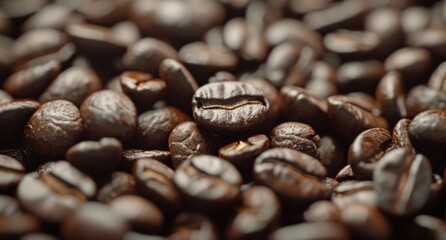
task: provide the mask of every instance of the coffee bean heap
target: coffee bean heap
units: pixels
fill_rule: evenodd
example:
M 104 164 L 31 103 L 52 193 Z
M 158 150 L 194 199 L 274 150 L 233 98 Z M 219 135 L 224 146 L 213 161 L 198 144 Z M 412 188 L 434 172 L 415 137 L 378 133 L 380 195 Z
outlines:
M 0 239 L 43 240 L 149 240 L 300 240 L 324 239 L 355 240 L 437 240 L 446 238 L 446 1 L 422 0 L 5 0 L 0 2 Z

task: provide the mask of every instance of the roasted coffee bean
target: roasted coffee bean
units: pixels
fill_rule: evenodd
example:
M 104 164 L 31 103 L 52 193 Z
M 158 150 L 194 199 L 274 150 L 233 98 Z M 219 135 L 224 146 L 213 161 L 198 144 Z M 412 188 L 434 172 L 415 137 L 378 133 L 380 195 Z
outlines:
M 446 62 L 443 62 L 438 66 L 431 76 L 427 84 L 428 86 L 429 87 L 433 89 L 439 90 L 442 92 L 446 92 Z
M 286 85 L 295 85 L 300 86 L 304 85 L 307 80 L 313 66 L 316 57 L 313 50 L 309 47 L 297 42 L 285 42 L 273 48 L 267 59 L 265 69 L 265 75 L 268 81 L 272 83 L 276 88 L 280 88 Z
M 194 156 L 202 154 L 211 154 L 213 149 L 213 148 L 209 134 L 198 128 L 195 122 L 190 121 L 186 121 L 177 125 L 172 131 L 169 136 L 168 143 L 169 141 L 169 149 L 173 165 L 176 169 L 183 162 L 187 159 Z
M 10 191 L 14 191 L 17 185 L 21 180 L 23 176 L 25 173 L 25 167 L 17 160 L 13 158 L 6 155 L 0 154 L 0 192 L 6 193 Z
M 202 42 L 195 42 L 184 45 L 180 50 L 179 55 L 180 59 L 182 60 L 187 68 L 197 80 L 198 82 L 203 83 L 207 82 L 210 76 L 214 75 L 217 71 L 229 71 L 235 68 L 238 63 L 238 59 L 236 55 L 231 51 L 223 47 L 210 46 Z
M 358 203 L 363 204 L 374 207 L 377 206 L 378 197 L 376 192 L 374 190 L 374 183 L 371 181 L 348 181 L 342 183 L 335 188 L 332 196 L 331 200 L 338 208 L 343 209 L 353 204 Z
M 315 95 L 313 96 L 319 97 L 325 99 L 329 97 L 338 93 L 338 90 L 336 85 L 337 79 L 337 75 L 336 71 L 333 67 L 326 63 L 322 61 L 315 61 L 312 71 L 306 84 L 305 88 L 309 93 Z
M 124 66 L 130 70 L 146 72 L 154 76 L 158 76 L 158 70 L 163 60 L 167 58 L 178 59 L 178 55 L 175 49 L 166 43 L 156 39 L 152 38 L 144 38 L 128 47 L 127 51 L 123 57 L 123 62 Z
M 36 112 L 31 117 L 26 125 L 24 132 L 24 140 L 27 147 L 36 153 L 46 156 L 51 156 L 55 157 L 64 155 L 66 150 L 71 146 L 79 141 L 82 136 L 84 130 L 83 128 L 81 116 L 77 107 L 73 104 L 65 100 L 56 100 L 44 104 L 38 108 Z
M 263 61 L 267 57 L 268 49 L 267 44 L 261 31 L 249 22 L 242 18 L 234 18 L 226 23 L 223 29 L 223 36 L 224 42 L 228 48 L 233 50 L 237 52 L 240 57 L 248 61 L 255 61 L 259 62 Z
M 217 240 L 218 238 L 217 233 L 217 229 L 213 222 L 205 216 L 195 213 L 182 213 L 176 217 L 173 223 L 172 229 L 172 233 L 169 235 L 169 239 L 174 240 L 193 239 L 197 238 L 198 239 Z
M 184 200 L 188 206 L 199 211 L 212 212 L 220 212 L 233 205 L 239 196 L 239 189 L 242 183 L 242 178 L 237 169 L 228 162 L 220 158 L 209 155 L 198 155 L 190 158 L 181 164 L 175 172 L 174 181 L 176 185 L 184 197 Z
M 349 149 L 348 156 L 348 161 L 353 171 L 355 177 L 360 180 L 372 180 L 374 170 L 376 165 L 384 154 L 394 148 L 391 134 L 388 130 L 380 128 L 372 128 L 361 133 L 357 136 L 351 145 Z
M 61 161 L 54 164 L 51 168 L 48 173 L 41 174 L 34 172 L 27 174 L 19 184 L 17 190 L 17 196 L 23 208 L 36 215 L 40 218 L 50 222 L 59 222 L 66 218 L 71 212 L 76 211 L 78 207 L 89 199 L 93 198 L 96 191 L 95 183 L 89 177 L 78 170 L 65 161 Z
M 307 205 L 318 200 L 326 198 L 328 192 L 322 180 L 327 174 L 325 169 L 321 163 L 316 159 L 307 154 L 290 149 L 284 148 L 274 148 L 264 152 L 256 159 L 254 167 L 254 177 L 255 181 L 272 189 L 287 206 L 287 208 Z
M 61 70 L 61 67 L 59 63 L 55 61 L 49 61 L 49 62 L 26 68 L 18 71 L 13 74 L 7 78 L 3 85 L 3 89 L 5 90 L 15 98 L 36 98 L 44 91 L 46 87 L 50 85 L 53 80 L 58 76 Z
M 117 214 L 103 204 L 96 203 L 90 202 L 92 203 L 87 203 L 81 206 L 64 220 L 61 227 L 61 233 L 63 238 L 68 240 L 81 239 L 87 240 L 98 239 L 121 240 L 129 229 L 129 227 L 125 220 L 123 219 Z
M 136 185 L 135 180 L 133 176 L 127 173 L 121 172 L 115 172 L 110 175 L 110 179 L 108 179 L 98 192 L 97 196 L 97 200 L 100 202 L 106 203 L 118 197 L 125 195 L 136 194 Z
M 329 122 L 327 112 L 327 103 L 324 99 L 314 96 L 305 90 L 299 87 L 291 86 L 286 86 L 281 88 L 280 95 L 283 101 L 284 106 L 283 113 L 285 120 L 290 121 L 302 122 L 311 126 L 319 132 L 324 132 L 328 131 Z
M 167 96 L 176 96 L 174 97 L 170 97 L 166 99 L 169 103 L 180 108 L 189 114 L 191 110 L 190 103 L 195 92 L 199 87 L 194 78 L 188 70 L 182 64 L 177 61 L 173 59 L 165 59 L 160 66 L 159 73 L 160 77 L 164 80 L 166 84 Z
M 437 218 L 433 216 L 427 215 L 418 215 L 414 220 L 414 227 L 410 228 L 408 235 L 410 233 L 409 239 L 427 239 L 432 240 L 441 239 L 445 236 L 446 232 L 446 223 L 443 219 Z
M 254 186 L 241 193 L 241 206 L 238 212 L 230 221 L 226 231 L 226 238 L 231 239 L 261 239 L 263 238 L 277 227 L 281 211 L 279 201 L 273 192 L 268 188 L 261 186 Z
M 324 136 L 320 138 L 319 145 L 317 150 L 318 154 L 318 158 L 327 171 L 327 176 L 331 177 L 335 177 L 336 175 L 347 163 L 345 156 L 345 149 L 337 139 L 333 137 L 329 136 Z
M 390 125 L 394 125 L 398 120 L 406 116 L 407 112 L 405 104 L 405 100 L 403 80 L 401 75 L 397 72 L 393 71 L 386 74 L 380 81 L 377 87 L 375 96 L 383 115 L 388 121 Z
M 374 115 L 370 110 L 363 107 L 353 102 L 348 99 L 344 99 L 341 97 L 336 96 L 328 97 L 328 115 L 332 125 L 335 131 L 344 139 L 349 142 L 353 140 L 357 135 L 365 130 L 372 128 L 378 127 L 386 129 L 389 127 L 385 119 L 379 116 Z
M 174 171 L 165 165 L 154 159 L 146 158 L 144 159 L 140 159 L 135 162 L 133 169 L 133 175 L 136 181 L 137 192 L 144 197 L 155 203 L 166 215 L 171 216 L 175 214 L 180 208 L 181 203 L 180 200 L 180 195 L 175 186 L 174 179 Z
M 323 200 L 314 203 L 305 211 L 303 216 L 304 216 L 305 221 L 310 222 L 331 222 L 340 223 L 341 221 L 341 213 L 339 209 L 331 202 L 329 201 Z
M 43 103 L 54 100 L 61 99 L 67 100 L 78 106 L 91 94 L 98 91 L 102 88 L 102 84 L 99 78 L 91 69 L 80 67 L 72 67 L 62 72 L 55 80 L 54 80 L 40 97 L 39 101 Z
M 75 45 L 69 42 L 59 48 L 51 51 L 50 52 L 43 55 L 38 56 L 24 62 L 20 62 L 16 64 L 15 69 L 18 70 L 24 69 L 28 67 L 40 65 L 51 61 L 55 61 L 60 63 L 63 68 L 66 68 L 70 66 L 70 65 L 73 61 L 75 57 L 76 49 Z
M 446 147 L 446 141 L 445 137 L 446 127 L 446 110 L 429 110 L 421 113 L 416 116 L 412 121 L 409 126 L 409 137 L 410 141 L 413 145 L 417 151 L 430 157 L 430 160 L 433 161 L 437 159 L 443 162 L 442 157 L 444 154 L 444 150 Z
M 0 195 L 0 216 L 5 216 L 20 215 L 22 212 L 19 203 L 15 198 L 4 195 Z
M 386 72 L 382 63 L 378 61 L 372 60 L 356 62 L 349 62 L 345 63 L 338 68 L 337 79 L 337 84 L 339 91 L 345 93 L 358 91 L 370 93 L 373 93 L 377 86 L 380 80 L 385 74 Z
M 244 141 L 238 141 L 234 142 L 222 147 L 218 151 L 218 156 L 230 162 L 237 168 L 244 178 L 245 182 L 251 180 L 252 176 L 252 171 L 255 159 L 263 152 L 268 149 L 270 145 L 268 137 L 262 134 L 258 134 L 248 138 Z
M 173 107 L 164 107 L 159 109 L 147 111 L 138 116 L 138 128 L 135 135 L 135 144 L 139 147 L 146 149 L 159 149 L 163 150 L 168 148 L 168 141 L 169 135 L 174 128 L 179 124 L 190 119 L 185 113 L 178 109 Z
M 379 211 L 376 207 L 372 207 L 367 205 L 356 203 L 354 203 L 344 208 L 341 212 L 341 216 L 342 220 L 351 230 L 352 234 L 355 239 L 377 239 L 375 240 L 383 239 L 383 240 L 391 238 L 391 226 L 385 215 Z
M 412 7 L 406 8 L 402 13 L 402 25 L 405 33 L 415 33 L 427 28 L 431 23 L 432 18 L 429 9 L 419 6 L 414 6 Z
M 0 104 L 3 103 L 8 102 L 14 99 L 13 98 L 8 92 L 7 92 L 1 89 L 0 90 Z
M 120 38 L 116 37 L 110 29 L 97 25 L 82 23 L 78 23 L 76 24 L 69 24 L 65 29 L 66 32 L 70 39 L 76 46 L 80 53 L 88 57 L 96 59 L 102 59 L 118 57 L 123 55 L 126 50 L 126 44 Z
M 312 12 L 305 15 L 303 19 L 304 23 L 308 25 L 311 28 L 324 33 L 331 32 L 336 29 L 341 28 L 354 29 L 361 26 L 368 10 L 367 2 L 364 1 L 349 0 L 343 1 L 337 4 L 334 4 L 327 8 Z
M 111 1 L 103 0 L 90 0 L 82 1 L 75 0 L 65 4 L 69 6 L 77 12 L 78 12 L 90 22 L 93 22 L 98 24 L 109 25 L 113 24 L 125 17 L 127 15 L 129 2 L 128 0 L 115 0 Z
M 283 227 L 279 229 L 272 234 L 269 239 L 274 240 L 281 240 L 292 239 L 296 240 L 317 239 L 343 240 L 347 240 L 351 239 L 350 234 L 348 230 L 344 225 L 337 223 L 321 222 L 323 223 L 302 223 L 294 225 Z
M 140 32 L 138 28 L 133 22 L 129 21 L 123 21 L 114 25 L 111 29 L 112 32 L 115 37 L 120 39 L 120 41 L 124 43 L 127 46 L 132 44 L 138 41 L 141 37 L 141 36 Z
M 31 233 L 40 231 L 42 227 L 40 222 L 38 218 L 32 215 L 26 214 L 19 214 L 21 215 L 7 216 L 0 216 L 0 239 L 18 239 L 22 236 Z
M 120 81 L 120 77 L 119 76 L 115 76 L 117 77 L 114 77 L 105 84 L 104 89 L 112 90 L 117 92 L 119 93 L 123 93 L 123 89 L 122 89 Z
M 154 78 L 149 74 L 141 72 L 133 72 L 127 71 L 120 75 L 120 81 L 121 87 L 123 91 L 133 102 L 140 111 L 148 110 L 152 105 L 163 97 L 165 93 L 166 89 L 166 83 L 160 79 Z
M 130 149 L 127 149 L 122 152 L 120 168 L 130 173 L 134 163 L 134 162 L 138 160 L 138 159 L 147 158 L 151 158 L 159 161 L 163 163 L 168 166 L 172 166 L 171 156 L 169 151 L 155 150 Z
M 232 81 L 236 81 L 238 80 L 236 76 L 235 77 L 232 73 L 225 71 L 219 71 L 213 76 L 209 78 L 208 82 L 210 83 L 217 82 Z
M 324 45 L 327 49 L 329 51 L 336 54 L 344 61 L 356 61 L 379 57 L 380 53 L 380 48 L 382 44 L 380 37 L 376 33 L 370 32 L 355 31 L 343 30 L 339 30 L 334 32 L 328 33 L 324 38 Z
M 312 49 L 316 56 L 320 56 L 325 52 L 324 48 L 321 35 L 317 32 L 313 30 L 302 22 L 295 19 L 288 18 L 286 19 L 282 19 L 273 23 L 266 28 L 265 34 L 266 40 L 271 47 L 290 41 L 296 41 L 308 46 Z M 291 28 L 294 31 L 290 31 Z
M 239 82 L 220 82 L 216 83 L 210 83 L 198 89 L 195 93 L 192 102 L 194 118 L 198 125 L 212 132 L 223 133 L 234 133 L 247 131 L 257 127 L 264 121 L 268 114 L 270 108 L 270 104 L 266 99 L 262 92 L 249 83 Z
M 424 111 L 431 109 L 439 109 L 446 110 L 446 93 L 439 90 L 434 89 L 427 87 L 423 85 L 418 85 L 410 90 L 407 96 L 406 101 L 406 105 L 409 117 L 414 117 L 418 114 Z
M 0 104 L 0 143 L 4 144 L 12 142 L 21 141 L 23 133 L 26 124 L 31 117 L 40 106 L 38 102 L 30 100 L 14 100 Z
M 48 2 L 47 0 L 40 0 L 36 1 L 26 0 L 18 0 L 20 1 L 16 1 L 8 2 L 10 1 L 2 2 L 1 5 L 2 13 L 9 17 L 10 18 L 14 19 L 15 18 L 17 19 L 24 18 L 31 15 L 36 12 Z
M 42 233 L 31 233 L 26 235 L 19 239 L 22 240 L 57 240 L 57 238 L 51 235 Z
M 113 138 L 103 138 L 99 141 L 84 141 L 74 145 L 67 150 L 66 154 L 66 158 L 68 162 L 82 171 L 89 174 L 91 176 L 103 176 L 110 173 L 118 164 L 121 158 L 122 148 L 123 150 L 122 144 L 117 140 Z
M 276 148 L 288 148 L 305 153 L 313 157 L 318 158 L 318 149 L 320 142 L 320 138 L 317 134 L 312 127 L 306 124 L 298 122 L 286 122 L 277 126 L 272 130 L 270 138 L 271 138 L 271 147 Z
M 405 118 L 400 120 L 396 123 L 396 124 L 392 132 L 392 138 L 393 142 L 397 148 L 406 148 L 411 149 L 412 153 L 416 153 L 415 149 L 410 141 L 409 134 L 409 128 L 411 121 L 410 119 Z
M 356 177 L 355 177 L 352 169 L 350 165 L 347 165 L 344 167 L 336 174 L 335 179 L 336 180 L 339 182 L 344 182 L 354 180 L 356 180 Z
M 432 58 L 430 53 L 426 49 L 420 48 L 402 48 L 397 50 L 387 57 L 384 63 L 385 67 L 387 71 L 396 71 L 400 72 L 405 82 L 409 87 L 422 82 L 423 79 L 426 79 L 431 67 Z
M 163 225 L 164 221 L 164 217 L 161 211 L 152 203 L 141 197 L 133 195 L 128 195 L 124 196 L 121 196 L 112 200 L 108 203 L 108 207 L 115 213 L 121 217 L 128 222 L 135 231 L 143 232 L 148 233 L 154 233 L 159 232 Z
M 67 40 L 66 36 L 62 33 L 56 30 L 52 29 L 35 29 L 37 30 L 32 30 L 25 33 L 18 38 L 14 45 L 13 50 L 19 61 L 27 61 L 33 58 L 45 55 L 49 53 L 54 52 L 61 48 L 65 44 Z
M 63 30 L 66 25 L 72 23 L 79 22 L 83 19 L 81 17 L 73 13 L 73 11 L 67 6 L 59 4 L 48 4 L 40 9 L 39 11 L 27 19 L 23 24 L 21 28 L 23 32 L 41 28 L 50 28 L 59 30 Z
M 99 139 L 103 137 L 114 137 L 121 141 L 125 141 L 132 137 L 137 127 L 137 114 L 135 106 L 128 97 L 123 94 L 108 90 L 103 90 L 94 93 L 85 99 L 81 106 L 80 110 L 85 129 L 90 139 Z
M 435 27 L 423 29 L 419 31 L 416 31 L 410 34 L 407 38 L 407 45 L 410 47 L 419 48 L 423 48 L 429 50 L 433 57 L 433 61 L 439 62 L 443 61 L 446 54 L 444 47 L 446 46 L 446 42 L 444 39 L 446 36 L 446 32 L 444 26 L 440 27 Z
M 399 216 L 408 215 L 415 213 L 422 209 L 429 198 L 432 172 L 431 166 L 427 158 L 420 154 L 414 155 L 407 149 L 396 149 L 385 154 L 378 163 L 375 168 L 373 179 L 374 179 L 374 188 L 377 194 L 378 200 L 378 206 L 383 210 L 393 215 Z

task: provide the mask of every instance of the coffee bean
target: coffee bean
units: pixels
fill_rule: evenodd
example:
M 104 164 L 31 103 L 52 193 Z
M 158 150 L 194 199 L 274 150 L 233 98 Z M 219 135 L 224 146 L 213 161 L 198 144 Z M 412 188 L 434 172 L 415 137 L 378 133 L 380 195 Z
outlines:
M 141 232 L 150 233 L 154 233 L 159 232 L 163 225 L 164 221 L 164 217 L 161 211 L 152 203 L 148 201 L 141 197 L 133 195 L 127 195 L 125 196 L 121 196 L 112 200 L 108 203 L 108 207 L 115 213 L 121 217 L 129 223 L 134 230 Z
M 78 108 L 70 102 L 63 100 L 56 100 L 44 104 L 38 108 L 36 112 L 31 117 L 26 125 L 24 132 L 24 137 L 25 143 L 28 148 L 36 153 L 46 156 L 51 156 L 55 157 L 64 155 L 66 150 L 71 146 L 79 141 L 82 136 L 84 130 L 82 124 L 82 120 Z
M 5 216 L 20 215 L 22 212 L 19 203 L 15 198 L 4 195 L 0 195 L 0 216 Z
M 313 203 L 304 213 L 304 217 L 305 221 L 310 222 L 331 222 L 338 223 L 342 222 L 341 217 L 341 212 L 332 202 L 324 200 Z
M 0 238 L 5 239 L 18 239 L 22 236 L 31 233 L 40 231 L 42 228 L 41 223 L 38 218 L 32 215 L 26 214 L 19 214 L 21 215 L 7 216 L 0 216 Z
M 70 24 L 66 26 L 65 30 L 70 39 L 76 46 L 80 53 L 81 53 L 88 57 L 95 59 L 100 59 L 113 58 L 118 57 L 123 55 L 126 50 L 126 44 L 120 40 L 120 38 L 116 37 L 110 29 L 97 25 L 81 23 L 76 23 L 74 24 Z
M 211 220 L 204 216 L 196 213 L 182 213 L 176 217 L 173 223 L 172 232 L 169 236 L 169 239 L 176 240 L 187 239 L 200 238 L 210 240 L 216 240 L 218 239 L 216 226 L 214 224 Z
M 267 56 L 268 50 L 267 44 L 261 31 L 249 22 L 242 18 L 234 18 L 226 23 L 223 29 L 223 36 L 224 42 L 228 48 L 233 50 L 237 52 L 242 58 L 248 61 L 255 61 L 260 62 L 264 60 Z
M 374 182 L 370 181 L 346 181 L 348 182 L 343 182 L 338 186 L 334 189 L 333 194 L 331 200 L 336 206 L 342 210 L 351 205 L 358 203 L 374 207 L 378 205 L 378 195 L 374 188 Z
M 374 179 L 374 188 L 378 197 L 378 204 L 381 209 L 393 215 L 399 216 L 412 214 L 418 212 L 425 204 L 429 198 L 430 192 L 431 177 L 432 171 L 431 166 L 427 158 L 420 154 L 414 155 L 407 149 L 396 149 L 385 154 L 378 163 L 375 168 L 373 179 Z
M 177 125 L 181 123 L 189 120 L 189 117 L 179 109 L 172 107 L 164 107 L 159 109 L 147 111 L 138 116 L 138 128 L 136 132 L 135 137 L 136 145 L 142 148 L 147 149 L 157 149 L 162 150 L 167 149 L 168 145 L 168 139 L 171 132 Z
M 332 52 L 336 54 L 344 61 L 355 61 L 378 57 L 380 54 L 380 48 L 382 45 L 380 37 L 376 33 L 370 32 L 357 31 L 340 30 L 326 34 L 323 41 L 328 51 Z
M 99 78 L 91 69 L 80 67 L 72 67 L 62 72 L 55 80 L 54 80 L 40 97 L 39 101 L 43 103 L 54 100 L 60 99 L 64 99 L 69 101 L 78 106 L 91 94 L 98 91 L 102 88 L 102 84 Z
M 208 82 L 210 83 L 217 82 L 232 81 L 236 81 L 238 80 L 236 76 L 235 77 L 232 73 L 225 71 L 219 71 L 213 76 L 209 78 Z
M 81 22 L 82 18 L 73 13 L 71 9 L 67 6 L 59 4 L 48 4 L 40 9 L 40 10 L 33 15 L 28 18 L 23 24 L 21 28 L 23 32 L 41 28 L 50 28 L 59 30 L 63 30 L 66 25 L 70 23 Z
M 328 97 L 328 115 L 334 129 L 339 135 L 347 141 L 352 141 L 357 135 L 365 130 L 372 128 L 378 127 L 386 129 L 388 128 L 388 124 L 384 118 L 374 115 L 371 111 L 359 105 L 352 102 L 347 99 L 343 99 L 336 96 Z
M 403 118 L 397 122 L 392 132 L 392 140 L 396 147 L 400 148 L 404 148 L 411 149 L 412 153 L 416 153 L 415 149 L 410 141 L 409 134 L 409 125 L 410 127 L 411 120 L 406 118 Z
M 239 189 L 242 183 L 242 178 L 236 168 L 226 161 L 217 157 L 209 155 L 198 155 L 190 158 L 181 164 L 177 169 L 174 176 L 174 182 L 184 197 L 184 200 L 188 206 L 199 211 L 212 212 L 221 212 L 233 205 L 239 196 Z
M 421 113 L 416 116 L 412 121 L 409 126 L 409 137 L 410 141 L 413 145 L 417 151 L 428 156 L 432 158 L 431 160 L 442 159 L 442 156 L 444 156 L 443 150 L 446 146 L 446 142 L 444 136 L 445 129 L 446 123 L 446 110 L 429 110 Z
M 42 7 L 49 2 L 45 0 L 32 1 L 28 0 L 18 0 L 20 1 L 7 2 L 3 2 L 1 3 L 1 7 L 3 14 L 4 14 L 10 18 L 14 19 L 15 18 L 24 18 L 31 15 L 36 12 Z
M 137 119 L 137 113 L 134 105 L 128 97 L 123 94 L 108 90 L 103 90 L 94 93 L 85 99 L 81 106 L 80 110 L 85 129 L 90 139 L 99 139 L 103 137 L 114 137 L 121 141 L 125 141 L 132 137 L 136 129 Z
M 442 27 L 432 27 L 430 28 L 420 29 L 419 31 L 415 31 L 409 34 L 406 41 L 408 46 L 410 47 L 427 49 L 432 55 L 434 62 L 442 62 L 446 56 L 446 52 L 443 50 L 446 45 L 446 41 L 444 39 L 446 36 L 446 30 Z
M 342 240 L 346 240 L 351 239 L 350 234 L 348 230 L 344 225 L 337 223 L 330 223 L 302 223 L 288 226 L 280 228 L 271 235 L 269 239 L 274 240 L 281 240 L 292 239 L 296 240 L 313 239 L 319 239 Z
M 59 63 L 55 61 L 49 61 L 49 62 L 34 66 L 29 67 L 18 71 L 13 74 L 6 79 L 4 83 L 3 88 L 5 90 L 15 98 L 35 98 L 39 96 L 45 89 L 59 74 L 61 70 L 61 67 Z
M 241 200 L 241 205 L 236 215 L 231 219 L 226 231 L 226 238 L 231 239 L 261 239 L 263 238 L 277 227 L 281 210 L 279 201 L 273 192 L 268 188 L 260 186 L 253 186 L 242 193 Z
M 48 173 L 41 174 L 34 172 L 27 174 L 18 185 L 17 194 L 22 207 L 28 211 L 47 221 L 56 223 L 61 221 L 67 217 L 71 212 L 76 211 L 78 207 L 89 199 L 93 198 L 96 191 L 95 183 L 86 175 L 82 173 L 65 161 L 61 161 L 54 164 Z
M 418 114 L 424 111 L 431 109 L 439 109 L 446 110 L 446 93 L 440 91 L 435 89 L 432 89 L 423 85 L 418 85 L 410 90 L 407 96 L 406 101 L 406 105 L 409 117 L 414 117 Z
M 221 82 L 217 83 L 210 83 L 198 89 L 195 93 L 192 102 L 194 118 L 198 125 L 212 132 L 223 133 L 230 133 L 243 132 L 254 128 L 258 126 L 264 121 L 268 114 L 270 107 L 269 103 L 261 92 L 249 83 L 237 82 Z
M 10 191 L 14 191 L 17 185 L 21 180 L 23 176 L 25 173 L 25 167 L 17 160 L 13 158 L 6 155 L 0 154 L 0 192 L 6 193 Z
M 300 122 L 308 124 L 319 132 L 324 132 L 328 131 L 329 122 L 327 112 L 327 103 L 325 100 L 315 96 L 308 92 L 304 89 L 298 87 L 292 86 L 286 86 L 281 88 L 280 95 L 282 99 L 284 104 L 283 113 L 285 120 L 292 121 Z
M 193 95 L 199 87 L 194 78 L 188 70 L 182 64 L 177 61 L 173 59 L 165 59 L 160 66 L 159 73 L 161 77 L 166 83 L 168 96 L 177 96 L 174 98 L 167 98 L 167 101 L 174 106 L 181 108 L 184 111 L 188 113 L 191 111 L 190 104 L 192 100 Z
M 11 101 L 13 98 L 9 93 L 1 89 L 0 90 L 0 104 L 3 103 Z
M 127 46 L 130 45 L 138 41 L 141 37 L 141 36 L 140 32 L 138 28 L 133 22 L 129 21 L 122 21 L 112 26 L 111 30 L 113 34 L 116 38 L 120 39 L 120 42 L 124 43 L 126 47 Z
M 256 160 L 254 167 L 254 177 L 255 181 L 272 189 L 278 195 L 282 202 L 292 208 L 304 206 L 327 197 L 327 190 L 322 180 L 327 174 L 325 169 L 319 161 L 307 154 L 290 149 L 284 148 L 273 148 L 262 153 Z
M 316 31 L 312 30 L 309 26 L 298 20 L 289 18 L 285 18 L 275 22 L 268 26 L 265 33 L 266 40 L 271 47 L 276 46 L 282 43 L 290 41 L 294 41 L 299 42 L 310 47 L 315 53 L 315 55 L 320 56 L 325 52 L 324 48 L 321 35 Z M 290 31 L 291 28 L 294 31 Z
M 88 0 L 82 4 L 76 3 L 77 1 L 73 3 L 67 3 L 72 8 L 77 12 L 78 12 L 90 22 L 93 22 L 98 24 L 107 25 L 112 25 L 126 16 L 127 16 L 129 5 L 129 1 L 125 0 L 121 1 L 114 1 L 110 2 L 106 0 L 96 0 L 92 1 Z M 108 11 L 104 11 L 105 8 Z
M 223 47 L 210 46 L 202 42 L 195 42 L 184 45 L 180 50 L 178 55 L 187 68 L 197 80 L 198 82 L 203 83 L 207 82 L 210 76 L 214 75 L 217 71 L 229 71 L 233 69 L 237 66 L 238 62 L 237 56 L 229 50 Z
M 265 73 L 267 80 L 273 84 L 276 88 L 280 88 L 286 85 L 293 85 L 302 86 L 307 80 L 313 66 L 316 57 L 313 50 L 309 47 L 297 42 L 285 42 L 273 48 L 267 59 L 265 69 L 266 73 Z
M 438 66 L 432 74 L 428 81 L 427 86 L 430 88 L 442 91 L 442 92 L 446 92 L 446 62 L 443 62 Z
M 97 196 L 97 200 L 100 202 L 106 203 L 118 197 L 125 195 L 136 194 L 136 185 L 135 180 L 133 176 L 127 173 L 121 172 L 113 172 L 110 176 L 106 182 L 101 188 L 98 192 Z
M 165 93 L 166 89 L 166 83 L 160 79 L 153 78 L 150 74 L 148 74 L 141 72 L 133 72 L 127 71 L 120 75 L 120 81 L 121 87 L 123 91 L 133 102 L 140 111 L 148 110 L 152 105 L 163 97 Z
M 347 165 L 344 167 L 336 174 L 335 179 L 336 180 L 339 182 L 344 182 L 354 180 L 356 180 L 356 177 L 355 177 L 352 169 L 350 165 Z
M 362 92 L 373 93 L 377 86 L 380 80 L 385 74 L 386 72 L 382 63 L 378 61 L 372 60 L 362 61 L 349 62 L 345 63 L 338 68 L 337 78 L 337 82 L 336 82 L 340 92 L 348 93 L 349 92 L 360 91 Z
M 218 150 L 218 156 L 232 163 L 239 171 L 242 175 L 246 183 L 252 178 L 252 171 L 255 159 L 263 152 L 268 149 L 270 145 L 268 137 L 262 134 L 258 134 L 248 138 L 244 141 L 237 141 L 229 144 L 222 147 Z
M 181 205 L 179 193 L 175 186 L 174 179 L 174 171 L 165 165 L 154 159 L 146 158 L 144 159 L 140 159 L 135 162 L 133 169 L 133 175 L 136 181 L 137 192 L 144 197 L 155 203 L 166 215 L 171 216 L 177 213 Z
M 341 143 L 336 138 L 329 136 L 324 136 L 320 138 L 319 145 L 317 150 L 318 154 L 318 158 L 327 171 L 327 176 L 331 177 L 335 177 L 336 175 L 347 163 L 345 156 L 345 150 Z
M 51 235 L 46 234 L 42 233 L 31 233 L 26 235 L 19 239 L 22 240 L 57 240 L 57 238 Z
M 320 138 L 318 134 L 314 131 L 312 127 L 306 124 L 297 122 L 286 122 L 277 126 L 272 130 L 270 138 L 271 138 L 271 147 L 276 148 L 288 148 L 305 153 L 313 157 L 318 158 L 318 149 L 320 142 Z
M 124 66 L 130 70 L 146 72 L 154 76 L 158 76 L 158 70 L 163 60 L 167 58 L 178 59 L 176 50 L 166 43 L 156 39 L 152 38 L 143 38 L 128 47 L 127 51 L 123 57 L 123 62 Z
M 117 165 L 121 157 L 122 150 L 123 148 L 121 143 L 117 140 L 113 138 L 103 138 L 99 141 L 84 141 L 72 146 L 67 150 L 66 154 L 66 158 L 68 162 L 82 171 L 89 174 L 91 176 L 103 176 L 110 173 Z
M 410 231 L 412 239 L 441 239 L 446 233 L 446 223 L 443 219 L 437 218 L 433 216 L 427 215 L 418 215 L 414 220 L 414 226 L 416 228 L 411 228 L 411 231 Z
M 168 166 L 172 166 L 171 156 L 169 151 L 155 150 L 130 149 L 127 149 L 122 152 L 120 168 L 128 172 L 130 172 L 133 166 L 134 162 L 138 160 L 138 159 L 147 158 L 152 158 L 161 162 Z
M 173 165 L 176 169 L 183 162 L 187 159 L 194 156 L 202 154 L 212 154 L 212 145 L 211 141 L 209 134 L 198 128 L 194 122 L 188 121 L 179 124 L 173 129 L 169 136 L 169 149 L 171 156 Z
M 316 97 L 319 97 L 325 99 L 329 97 L 338 93 L 336 84 L 337 80 L 337 75 L 336 71 L 333 67 L 326 63 L 322 61 L 315 61 L 312 71 L 306 84 L 305 88 L 308 92 Z
M 377 164 L 384 154 L 394 148 L 392 140 L 391 134 L 388 130 L 380 128 L 372 128 L 361 133 L 357 136 L 351 145 L 349 149 L 348 156 L 348 161 L 353 171 L 355 177 L 360 180 L 372 180 L 374 170 Z
M 129 230 L 129 227 L 124 219 L 107 207 L 105 205 L 97 203 L 86 203 L 78 208 L 78 209 L 67 217 L 63 222 L 61 228 L 63 238 L 68 240 L 81 239 L 89 240 L 92 239 L 101 239 L 118 240 L 123 238 L 125 233 Z
M 38 56 L 34 57 L 31 59 L 20 62 L 16 64 L 15 69 L 18 70 L 24 69 L 30 67 L 39 65 L 53 61 L 59 62 L 63 68 L 68 68 L 73 61 L 75 57 L 76 49 L 75 45 L 69 42 L 56 49 L 50 51 Z
M 372 207 L 364 204 L 355 203 L 350 205 L 343 209 L 341 213 L 342 221 L 349 227 L 351 231 L 353 236 L 358 239 L 391 239 L 391 226 L 385 215 L 379 211 L 376 207 Z
M 21 141 L 23 132 L 26 124 L 30 118 L 40 106 L 38 102 L 30 100 L 14 100 L 0 104 L 0 143 L 4 144 L 14 142 Z
M 390 125 L 394 125 L 398 120 L 406 116 L 407 112 L 405 104 L 405 100 L 403 80 L 401 75 L 397 72 L 393 71 L 386 74 L 380 81 L 377 87 L 375 96 L 377 101 L 380 106 L 383 115 L 388 121 Z
M 246 20 L 252 24 L 256 27 L 260 29 L 264 29 L 271 24 L 275 22 L 280 20 L 283 15 L 282 11 L 279 6 L 275 5 L 274 3 L 259 1 L 255 1 L 251 2 L 249 0 L 246 9 L 246 17 L 245 15 Z

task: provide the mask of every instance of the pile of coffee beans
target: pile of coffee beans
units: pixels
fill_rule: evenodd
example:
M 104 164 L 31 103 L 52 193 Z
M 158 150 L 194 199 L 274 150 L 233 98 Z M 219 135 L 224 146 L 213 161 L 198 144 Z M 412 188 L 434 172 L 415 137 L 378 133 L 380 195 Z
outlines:
M 0 239 L 41 240 L 226 240 L 351 240 L 442 240 L 446 239 L 446 1 L 423 0 L 0 0 Z

